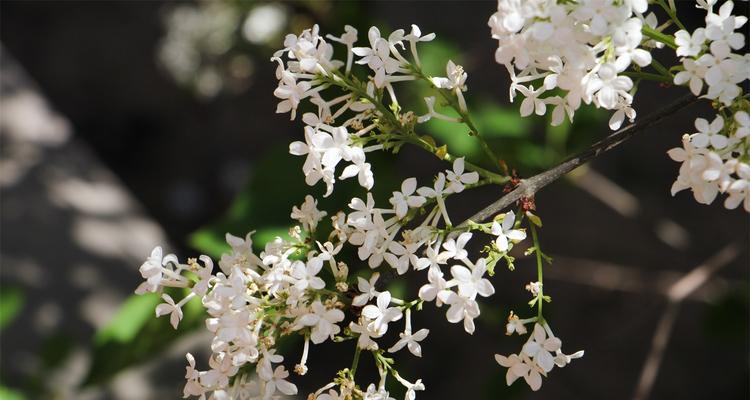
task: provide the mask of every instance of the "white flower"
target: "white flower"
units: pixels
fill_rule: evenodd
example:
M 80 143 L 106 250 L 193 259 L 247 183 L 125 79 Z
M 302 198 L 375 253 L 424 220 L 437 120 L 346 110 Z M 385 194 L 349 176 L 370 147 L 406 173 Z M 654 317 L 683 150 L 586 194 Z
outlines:
M 338 309 L 327 309 L 318 299 L 311 304 L 312 313 L 308 313 L 298 318 L 293 327 L 294 330 L 298 330 L 304 327 L 312 327 L 311 334 L 311 339 L 313 343 L 318 344 L 324 342 L 327 338 L 331 338 L 340 332 L 340 327 L 335 324 L 344 320 L 344 313 Z
M 716 0 L 710 0 L 711 7 L 707 7 L 708 12 L 705 19 L 707 25 L 722 26 L 725 20 L 730 17 L 734 17 L 734 29 L 740 29 L 747 21 L 749 19 L 745 16 L 738 15 L 734 16 L 732 14 L 734 3 L 731 1 L 726 1 L 720 8 L 718 13 L 714 13 L 711 9 Z M 696 0 L 700 3 L 704 0 Z
M 507 251 L 509 247 L 509 242 L 518 242 L 523 240 L 527 237 L 525 231 L 521 229 L 513 229 L 515 222 L 515 215 L 513 211 L 510 211 L 503 216 L 502 225 L 496 221 L 492 223 L 491 232 L 492 234 L 497 236 L 495 242 L 499 250 L 503 252 Z
M 414 265 L 415 270 L 422 270 L 429 267 L 432 269 L 439 269 L 439 265 L 446 262 L 440 258 L 440 254 L 437 248 L 433 248 L 432 246 L 428 246 L 424 253 L 426 257 L 417 258 L 416 260 L 412 260 Z
M 707 27 L 705 33 L 706 38 L 712 41 L 710 47 L 713 54 L 721 58 L 727 57 L 731 50 L 731 49 L 738 50 L 744 47 L 745 41 L 744 35 L 735 31 L 735 16 L 730 16 L 723 21 L 721 25 L 714 25 L 712 24 Z
M 374 384 L 370 384 L 367 389 L 367 390 L 363 395 L 363 400 L 396 400 L 389 396 L 389 392 L 385 390 L 385 388 L 381 386 L 377 388 Z
M 430 268 L 428 271 L 428 281 L 429 283 L 422 286 L 419 291 L 419 298 L 429 302 L 435 300 L 438 307 L 447 302 L 448 297 L 452 292 L 448 289 L 448 285 L 446 281 L 443 277 L 443 275 L 439 268 Z
M 470 334 L 473 334 L 475 327 L 473 319 L 479 316 L 480 312 L 477 302 L 473 299 L 450 292 L 446 302 L 450 306 L 446 313 L 447 320 L 452 323 L 457 323 L 463 320 L 465 331 Z
M 301 261 L 296 261 L 291 265 L 292 270 L 290 275 L 297 280 L 294 286 L 299 290 L 302 291 L 309 287 L 313 289 L 323 289 L 325 286 L 325 282 L 316 275 L 321 271 L 323 264 L 323 260 L 317 257 L 313 257 L 305 263 Z
M 244 239 L 233 235 L 229 233 L 225 234 L 225 239 L 231 248 L 231 252 L 222 254 L 219 263 L 220 270 L 228 275 L 231 274 L 235 266 L 240 267 L 244 269 L 259 265 L 262 262 L 252 253 L 252 241 L 251 237 L 254 232 L 248 232 Z M 210 259 L 206 259 L 201 258 L 206 264 Z
M 375 203 L 372 194 L 368 192 L 366 198 L 366 202 L 358 198 L 353 198 L 348 205 L 354 211 L 347 216 L 347 223 L 355 227 L 362 229 L 366 227 L 372 223 L 372 216 L 374 212 Z
M 720 133 L 724 126 L 724 121 L 722 117 L 717 115 L 713 121 L 709 124 L 707 120 L 702 118 L 697 118 L 695 121 L 695 126 L 698 132 L 692 136 L 691 141 L 694 146 L 698 148 L 703 148 L 709 145 L 709 144 L 716 149 L 722 149 L 728 144 L 728 138 Z
M 603 64 L 597 73 L 592 79 L 587 88 L 587 93 L 590 95 L 596 93 L 594 98 L 598 105 L 606 109 L 614 109 L 619 102 L 620 97 L 630 100 L 630 96 L 627 92 L 633 87 L 633 82 L 629 77 L 617 75 L 617 71 L 614 65 L 610 64 Z
M 407 272 L 412 258 L 416 259 L 414 253 L 420 245 L 408 243 L 405 245 L 395 241 L 391 241 L 388 246 L 388 252 L 384 254 L 384 258 L 392 268 L 396 269 L 398 274 L 402 275 Z
M 540 116 L 546 114 L 546 105 L 544 101 L 538 97 L 545 92 L 545 87 L 543 86 L 536 90 L 531 86 L 527 87 L 522 85 L 518 85 L 517 90 L 522 93 L 525 97 L 520 106 L 520 115 L 523 117 L 530 116 L 533 112 Z
M 743 163 L 739 163 L 736 169 L 739 178 L 729 185 L 727 190 L 728 196 L 725 202 L 725 207 L 728 209 L 735 209 L 741 202 L 746 212 L 750 212 L 750 165 Z
M 699 28 L 694 31 L 692 35 L 688 32 L 684 30 L 675 31 L 675 43 L 678 47 L 676 50 L 676 56 L 681 57 L 696 56 L 702 51 L 702 46 L 706 39 L 705 33 L 705 29 Z
M 624 121 L 626 116 L 631 123 L 635 120 L 636 115 L 636 111 L 631 107 L 626 104 L 622 104 L 612 116 L 610 119 L 609 124 L 610 129 L 615 130 L 619 129 Z
M 369 323 L 368 328 L 380 335 L 384 334 L 387 331 L 388 323 L 401 319 L 402 313 L 398 307 L 389 307 L 391 300 L 391 295 L 389 291 L 384 291 L 377 296 L 377 305 L 368 305 L 363 308 L 362 315 L 373 321 Z
M 228 311 L 217 318 L 210 318 L 206 320 L 206 326 L 208 330 L 215 333 L 215 338 L 225 343 L 234 342 L 249 343 L 254 341 L 252 332 L 249 328 L 250 322 L 255 318 L 247 309 L 242 311 Z
M 377 343 L 371 339 L 376 338 L 383 336 L 378 332 L 374 331 L 370 329 L 368 320 L 364 318 L 358 323 L 353 322 L 355 321 L 350 322 L 349 329 L 354 333 L 359 335 L 357 343 L 358 347 L 362 349 L 373 350 L 377 350 L 379 347 Z
M 289 376 L 289 372 L 285 370 L 284 366 L 277 366 L 270 380 L 267 381 L 265 385 L 264 395 L 263 399 L 271 399 L 277 388 L 282 393 L 288 395 L 293 395 L 297 394 L 297 387 L 285 379 Z
M 306 195 L 304 203 L 299 208 L 295 206 L 292 208 L 291 218 L 299 221 L 307 231 L 311 231 L 316 229 L 318 223 L 328 214 L 324 211 L 317 210 L 317 200 L 310 195 Z
M 477 294 L 486 297 L 491 296 L 495 291 L 490 281 L 483 277 L 487 270 L 485 260 L 481 257 L 474 265 L 471 271 L 466 267 L 458 265 L 451 267 L 451 273 L 458 286 L 459 295 L 472 299 L 476 298 Z
M 506 375 L 506 384 L 509 386 L 520 377 L 524 378 L 526 382 L 533 391 L 538 391 L 541 387 L 542 382 L 541 373 L 544 373 L 526 357 L 522 359 L 519 355 L 513 354 L 507 357 L 497 354 L 495 356 L 496 361 L 502 366 L 508 368 Z
M 554 357 L 549 353 L 559 351 L 562 343 L 560 339 L 553 336 L 547 337 L 547 333 L 542 325 L 538 323 L 534 327 L 533 335 L 530 339 L 523 347 L 523 353 L 530 357 L 532 357 L 534 362 L 546 372 L 548 372 L 552 370 L 554 366 Z
M 353 298 L 352 305 L 360 307 L 363 306 L 379 293 L 376 290 L 376 282 L 379 277 L 379 272 L 374 272 L 368 281 L 361 277 L 358 277 L 358 289 L 361 293 Z
M 398 218 L 403 218 L 407 213 L 410 208 L 417 208 L 422 206 L 427 200 L 423 197 L 415 194 L 417 182 L 416 178 L 408 178 L 403 181 L 401 187 L 401 191 L 394 191 L 392 196 L 388 201 L 394 206 L 394 210 Z
M 439 88 L 451 90 L 457 89 L 460 91 L 465 89 L 465 82 L 468 76 L 460 65 L 456 65 L 452 60 L 447 61 L 446 69 L 447 77 L 433 77 L 431 80 L 434 85 Z
M 400 67 L 400 62 L 391 57 L 391 52 L 388 41 L 384 39 L 380 36 L 380 31 L 375 27 L 371 27 L 368 33 L 368 38 L 370 42 L 370 47 L 355 47 L 352 49 L 353 53 L 363 58 L 355 62 L 358 64 L 366 64 L 375 72 L 374 83 L 379 88 L 384 87 L 386 76 L 398 71 Z
M 186 373 L 185 375 L 186 383 L 183 390 L 183 397 L 186 398 L 190 396 L 204 396 L 206 389 L 200 384 L 199 380 L 201 373 L 195 369 L 195 359 L 193 355 L 187 352 L 186 357 L 188 361 L 188 366 L 186 366 Z
M 453 163 L 453 170 L 446 171 L 448 183 L 447 190 L 453 193 L 459 193 L 463 191 L 465 187 L 464 185 L 473 184 L 477 183 L 479 179 L 479 174 L 476 172 L 469 172 L 465 173 L 465 166 L 464 157 L 460 157 L 455 159 Z
M 453 258 L 457 260 L 465 260 L 469 255 L 468 251 L 464 250 L 464 246 L 471 240 L 472 232 L 465 232 L 459 235 L 457 240 L 452 238 L 447 240 L 443 244 L 444 252 L 440 253 L 439 259 L 445 261 Z
M 750 116 L 747 112 L 743 111 L 738 111 L 734 114 L 734 118 L 737 124 L 737 128 L 735 132 L 735 137 L 739 139 L 750 136 Z
M 528 322 L 527 320 L 522 320 L 516 315 L 511 311 L 506 326 L 506 335 L 511 336 L 513 333 L 517 333 L 519 335 L 523 335 L 527 333 L 527 330 L 524 324 Z
M 691 91 L 694 95 L 699 96 L 703 87 L 703 79 L 707 70 L 706 67 L 699 64 L 694 60 L 690 58 L 687 58 L 683 60 L 684 71 L 681 71 L 676 74 L 673 81 L 677 85 L 683 85 L 689 82 L 689 86 Z
M 400 334 L 400 340 L 395 343 L 392 347 L 388 349 L 389 352 L 394 353 L 400 350 L 406 345 L 408 349 L 414 356 L 421 357 L 421 347 L 418 342 L 423 341 L 427 336 L 430 330 L 426 329 L 421 329 L 415 333 L 412 334 L 410 329 Z
M 705 96 L 710 99 L 717 99 L 727 106 L 731 105 L 734 100 L 741 94 L 742 90 L 737 84 L 747 78 L 741 72 L 742 70 L 739 62 L 732 59 L 724 59 L 719 62 L 717 57 L 712 59 L 710 55 L 704 54 L 697 62 L 709 66 L 704 79 L 709 88 Z
M 437 99 L 433 96 L 423 98 L 428 109 L 428 113 L 424 115 L 419 116 L 417 120 L 418 123 L 424 123 L 428 121 L 433 118 L 451 122 L 459 122 L 459 119 L 452 117 L 436 112 L 434 108 L 436 100 Z
M 170 264 L 178 265 L 179 263 L 175 255 L 171 254 L 163 256 L 163 251 L 161 247 L 157 246 L 152 251 L 150 255 L 144 263 L 140 266 L 139 271 L 141 273 L 142 277 L 146 279 L 135 291 L 136 294 L 142 294 L 148 292 L 155 292 L 165 283 L 164 270 L 165 270 L 164 266 Z
M 555 364 L 560 368 L 562 368 L 569 364 L 574 359 L 580 358 L 584 355 L 584 351 L 581 350 L 569 355 L 564 354 L 561 350 L 557 350 L 556 355 L 554 359 Z
M 463 67 L 455 64 L 452 60 L 448 60 L 446 67 L 447 77 L 432 77 L 432 83 L 438 88 L 439 88 L 453 91 L 458 100 L 460 110 L 466 112 L 467 108 L 462 92 L 467 90 L 465 83 L 467 77 L 467 73 L 465 73 Z
M 416 48 L 416 44 L 419 42 L 425 42 L 432 41 L 436 37 L 435 33 L 431 33 L 426 35 L 422 35 L 421 31 L 417 25 L 411 24 L 411 31 L 408 35 L 404 36 L 404 40 L 410 41 L 410 46 L 411 52 L 415 60 L 416 66 L 422 66 Z
M 354 148 L 351 157 L 352 164 L 348 165 L 343 171 L 339 179 L 346 179 L 350 177 L 357 176 L 358 178 L 358 184 L 368 190 L 372 189 L 374 182 L 374 177 L 372 172 L 370 163 L 365 162 L 365 152 L 358 148 Z
M 172 298 L 167 293 L 162 294 L 162 298 L 166 303 L 159 304 L 155 310 L 157 318 L 163 315 L 170 314 L 170 322 L 174 329 L 177 329 L 179 323 L 183 317 L 183 313 L 181 309 L 180 305 L 176 304 Z
M 404 385 L 407 389 L 406 393 L 405 394 L 404 400 L 415 400 L 416 398 L 416 391 L 424 391 L 425 387 L 420 378 L 415 382 L 416 383 Z
M 295 119 L 296 114 L 296 110 L 301 100 L 308 96 L 308 92 L 311 88 L 311 84 L 306 81 L 297 82 L 293 75 L 289 71 L 284 71 L 278 88 L 276 88 L 273 95 L 283 100 L 278 105 L 276 111 L 278 113 L 285 113 L 291 111 L 291 120 Z

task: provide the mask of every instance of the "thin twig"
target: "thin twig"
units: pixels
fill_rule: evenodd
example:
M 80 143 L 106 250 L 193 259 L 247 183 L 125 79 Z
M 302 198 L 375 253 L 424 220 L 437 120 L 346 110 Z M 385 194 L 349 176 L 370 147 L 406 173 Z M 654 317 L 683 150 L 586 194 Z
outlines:
M 601 140 L 582 152 L 551 169 L 521 181 L 513 191 L 502 197 L 461 223 L 458 227 L 464 227 L 468 225 L 469 221 L 480 222 L 487 220 L 499 212 L 522 198 L 532 197 L 539 190 L 585 163 L 613 149 L 649 127 L 680 110 L 696 102 L 698 98 L 690 94 L 679 99 L 670 105 L 653 114 L 640 119 L 636 122 L 621 129 Z

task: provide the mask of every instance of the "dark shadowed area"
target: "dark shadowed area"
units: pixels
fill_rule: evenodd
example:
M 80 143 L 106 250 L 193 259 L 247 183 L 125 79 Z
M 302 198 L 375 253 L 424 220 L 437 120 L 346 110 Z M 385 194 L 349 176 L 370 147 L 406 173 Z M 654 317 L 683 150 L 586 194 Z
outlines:
M 362 41 L 369 25 L 386 32 L 416 24 L 439 39 L 425 46 L 424 63 L 435 74 L 443 74 L 447 59 L 459 60 L 469 74 L 467 98 L 499 155 L 524 177 L 538 173 L 610 133 L 607 114 L 581 111 L 580 121 L 562 130 L 546 129 L 546 118 L 522 119 L 508 99 L 508 72 L 494 61 L 495 46 L 486 23 L 498 3 L 489 1 L 276 2 L 259 30 L 245 20 L 266 2 L 166 2 L 0 1 L 0 233 L 0 302 L 0 399 L 158 399 L 181 398 L 186 352 L 191 351 L 205 368 L 211 336 L 197 311 L 175 334 L 164 318 L 155 320 L 152 308 L 128 301 L 130 308 L 117 312 L 141 280 L 137 269 L 155 245 L 162 245 L 184 258 L 221 251 L 224 231 L 240 236 L 257 229 L 256 241 L 267 240 L 290 225 L 289 211 L 309 193 L 320 197 L 323 188 L 305 186 L 301 158 L 288 155 L 288 144 L 302 136 L 302 122 L 275 112 L 276 65 L 268 61 L 287 33 L 319 23 L 323 32 L 339 34 L 346 23 L 357 27 Z M 492 279 L 497 293 L 485 302 L 473 337 L 444 319 L 444 310 L 429 305 L 414 317 L 414 324 L 431 329 L 420 359 L 398 352 L 402 375 L 421 377 L 427 389 L 420 399 L 750 399 L 750 258 L 750 220 L 744 211 L 697 204 L 689 193 L 669 194 L 679 166 L 666 155 L 692 127 L 695 116 L 711 113 L 702 103 L 670 118 L 539 192 L 535 202 L 542 219 L 541 244 L 554 261 L 545 271 L 545 291 L 555 299 L 544 310 L 568 351 L 585 349 L 586 355 L 567 368 L 553 370 L 538 393 L 521 383 L 505 386 L 505 370 L 495 363 L 494 354 L 516 352 L 524 339 L 503 334 L 508 311 L 527 312 L 525 284 L 536 279 L 536 262 L 518 251 L 515 272 L 500 269 Z M 386 199 L 402 179 L 413 176 L 425 181 L 444 167 L 433 156 L 405 147 L 399 154 L 374 156 L 375 192 Z M 351 363 L 353 343 L 325 344 L 312 348 L 307 376 L 293 377 L 303 398 Z M 688 91 L 647 82 L 640 87 L 634 108 L 644 117 Z M 496 188 L 482 188 L 447 202 L 456 220 L 465 219 L 503 194 Z M 465 132 L 432 122 L 426 131 L 471 158 L 479 154 Z M 406 274 L 396 290 L 414 298 L 424 278 Z M 360 363 L 363 382 L 375 380 L 376 369 L 366 353 Z M 287 363 L 297 362 L 302 343 L 283 343 Z M 345 207 L 348 199 L 337 196 L 324 203 L 330 214 Z M 685 19 L 697 27 L 703 16 L 687 5 Z M 406 103 L 419 104 L 420 94 L 404 95 Z M 748 3 L 742 3 L 736 13 L 748 15 Z M 363 188 L 341 185 L 361 197 Z

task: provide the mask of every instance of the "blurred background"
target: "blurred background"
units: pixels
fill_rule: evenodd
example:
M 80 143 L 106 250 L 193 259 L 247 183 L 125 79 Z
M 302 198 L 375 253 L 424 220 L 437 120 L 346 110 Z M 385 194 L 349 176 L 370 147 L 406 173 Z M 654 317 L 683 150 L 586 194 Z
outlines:
M 419 50 L 427 72 L 441 76 L 448 58 L 462 64 L 469 74 L 467 100 L 476 123 L 495 149 L 522 177 L 540 172 L 609 133 L 606 114 L 582 109 L 574 124 L 551 128 L 545 118 L 520 118 L 515 104 L 509 104 L 507 71 L 493 61 L 495 46 L 485 22 L 497 7 L 493 1 L 411 1 L 165 2 L 17 1 L 0 1 L 0 218 L 0 399 L 164 399 L 181 397 L 186 351 L 193 352 L 204 369 L 209 346 L 198 302 L 192 302 L 178 331 L 152 313 L 158 298 L 130 296 L 140 281 L 138 268 L 155 244 L 162 244 L 182 257 L 222 253 L 224 232 L 240 235 L 254 229 L 256 246 L 287 230 L 291 206 L 302 202 L 305 194 L 322 195 L 321 187 L 306 187 L 300 168 L 304 160 L 288 155 L 288 143 L 301 137 L 302 123 L 276 113 L 274 66 L 268 60 L 287 32 L 298 32 L 318 22 L 323 33 L 340 34 L 345 23 L 357 27 L 361 41 L 372 24 L 385 32 L 415 24 L 439 37 Z M 542 248 L 555 259 L 545 271 L 546 287 L 555 301 L 544 309 L 568 352 L 585 349 L 586 355 L 568 368 L 553 371 L 538 393 L 519 383 L 506 388 L 504 372 L 492 356 L 518 351 L 524 339 L 504 336 L 504 321 L 510 309 L 526 316 L 524 284 L 536 278 L 534 261 L 519 255 L 515 271 L 499 271 L 493 279 L 498 294 L 486 301 L 473 338 L 430 307 L 414 317 L 416 326 L 431 328 L 420 360 L 398 353 L 404 377 L 422 377 L 428 390 L 420 399 L 660 399 L 749 399 L 749 221 L 746 212 L 696 204 L 689 193 L 668 194 L 679 167 L 665 155 L 692 126 L 695 115 L 710 115 L 707 106 L 695 105 L 538 193 L 536 203 L 544 224 L 541 234 Z M 444 167 L 432 157 L 406 147 L 397 155 L 375 155 L 376 198 L 385 201 L 403 178 L 414 175 L 424 182 Z M 325 383 L 350 362 L 352 346 L 325 344 L 311 352 L 309 375 L 294 378 L 303 396 Z M 451 150 L 481 163 L 481 149 L 457 126 L 434 120 L 422 127 Z M 483 188 L 450 200 L 448 206 L 459 221 L 501 196 L 499 188 Z M 686 90 L 643 83 L 634 107 L 643 116 L 683 94 Z M 319 205 L 331 214 L 363 191 L 354 184 L 337 183 L 336 194 Z M 389 289 L 414 298 L 420 282 L 413 279 Z M 422 93 L 400 92 L 400 99 L 420 112 Z M 300 342 L 283 343 L 288 364 L 300 355 Z M 703 16 L 686 5 L 683 19 L 698 27 Z M 360 364 L 364 383 L 375 371 L 366 355 Z M 745 1 L 734 14 L 749 14 Z

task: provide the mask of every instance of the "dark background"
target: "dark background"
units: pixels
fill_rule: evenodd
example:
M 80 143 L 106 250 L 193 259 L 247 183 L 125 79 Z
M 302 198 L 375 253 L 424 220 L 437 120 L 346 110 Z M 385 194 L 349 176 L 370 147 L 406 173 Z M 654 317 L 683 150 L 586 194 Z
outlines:
M 544 250 L 556 259 L 548 275 L 547 288 L 554 298 L 548 318 L 567 351 L 586 349 L 586 356 L 563 370 L 554 369 L 538 394 L 519 384 L 505 390 L 504 370 L 495 363 L 492 354 L 517 352 L 522 340 L 503 336 L 502 320 L 510 309 L 524 310 L 524 283 L 535 279 L 534 261 L 520 256 L 515 272 L 500 271 L 493 280 L 498 293 L 490 299 L 496 310 L 485 307 L 473 338 L 444 320 L 441 310 L 415 315 L 415 325 L 432 329 L 423 346 L 423 360 L 400 354 L 406 378 L 421 377 L 429 390 L 419 397 L 431 399 L 478 398 L 632 398 L 658 322 L 667 307 L 667 286 L 734 242 L 739 251 L 708 285 L 712 289 L 684 301 L 677 315 L 650 398 L 748 398 L 748 216 L 742 210 L 725 210 L 718 200 L 711 206 L 698 205 L 689 193 L 668 194 L 679 167 L 665 155 L 692 126 L 695 115 L 710 116 L 711 110 L 702 103 L 674 116 L 592 163 L 593 170 L 628 193 L 636 208 L 625 215 L 584 189 L 587 182 L 609 194 L 615 204 L 622 197 L 597 180 L 562 180 L 539 193 L 536 204 L 545 224 L 541 235 Z M 189 235 L 221 218 L 248 181 L 268 178 L 278 186 L 304 186 L 296 158 L 290 174 L 256 168 L 270 154 L 286 157 L 281 149 L 301 136 L 301 123 L 275 113 L 273 64 L 266 61 L 274 47 L 237 45 L 253 61 L 253 72 L 238 91 L 226 90 L 208 99 L 177 83 L 157 60 L 158 46 L 165 34 L 164 17 L 170 8 L 191 3 L 142 2 L 1 1 L 0 26 L 5 75 L 8 59 L 16 60 L 55 110 L 71 122 L 74 141 L 92 152 L 92 159 L 109 169 L 142 206 L 141 210 L 161 226 L 174 250 L 182 257 L 197 254 Z M 469 97 L 515 109 L 507 100 L 507 72 L 493 61 L 495 44 L 485 23 L 497 4 L 483 1 L 395 2 L 285 3 L 291 20 L 320 22 L 323 31 L 338 34 L 345 23 L 357 26 L 362 41 L 370 24 L 384 31 L 417 23 L 424 32 L 434 32 L 460 50 L 469 78 Z M 38 352 L 45 341 L 28 332 L 22 318 L 2 333 L 2 384 L 30 393 L 29 398 L 40 398 L 39 383 L 29 384 L 29 371 L 18 369 L 12 348 Z M 311 350 L 310 375 L 295 378 L 303 395 L 328 381 L 335 370 L 348 366 L 352 349 L 326 345 Z M 403 170 L 424 180 L 442 167 L 431 158 L 411 149 L 383 159 L 403 178 Z M 646 82 L 636 96 L 635 108 L 642 117 L 687 91 Z M 183 362 L 179 360 L 154 373 L 152 384 L 179 397 Z M 467 216 L 498 197 L 496 190 L 481 190 L 450 205 L 458 216 Z M 3 220 L 3 256 L 36 258 L 35 247 L 27 246 Z M 566 149 L 570 152 L 608 133 L 605 116 L 594 129 L 572 132 Z M 76 344 L 89 344 L 96 328 L 61 325 Z M 135 263 L 118 281 L 118 290 L 128 294 L 139 282 Z M 537 120 L 524 140 L 545 146 L 544 128 Z M 679 241 L 663 240 L 665 226 L 677 225 Z M 7 271 L 15 265 L 3 261 L 3 283 L 21 285 Z M 684 19 L 697 27 L 702 17 L 688 5 Z M 287 211 L 303 197 L 275 198 Z M 105 390 L 98 396 L 127 399 L 127 391 Z M 60 267 L 45 260 L 40 265 L 52 275 Z M 502 157 L 523 157 L 503 147 L 497 148 Z M 62 295 L 54 287 L 40 295 L 55 299 Z M 363 377 L 372 372 L 366 355 L 362 359 Z M 539 172 L 535 166 L 520 166 L 523 174 Z M 297 344 L 284 362 L 296 362 Z M 746 4 L 734 13 L 748 15 Z M 39 299 L 28 298 L 28 308 Z M 3 197 L 14 195 L 7 187 Z M 49 252 L 63 251 L 51 245 Z M 205 356 L 198 363 L 205 368 Z

